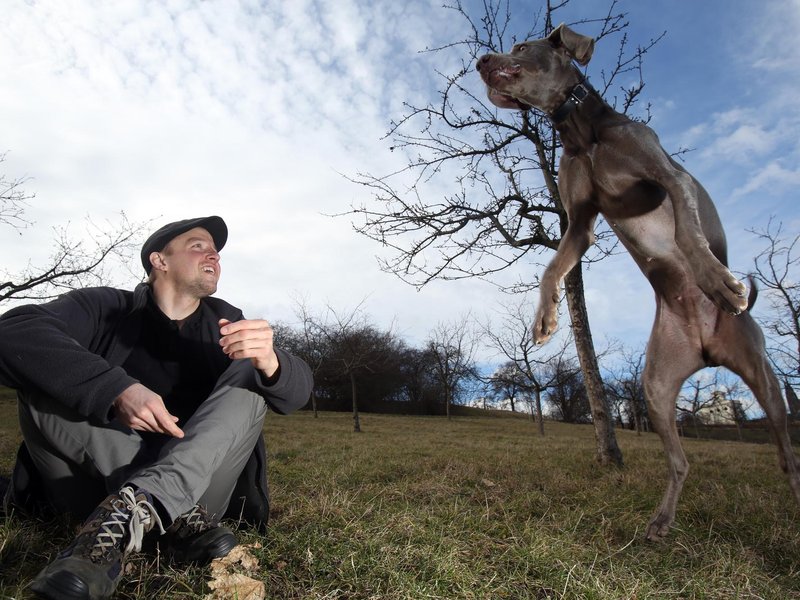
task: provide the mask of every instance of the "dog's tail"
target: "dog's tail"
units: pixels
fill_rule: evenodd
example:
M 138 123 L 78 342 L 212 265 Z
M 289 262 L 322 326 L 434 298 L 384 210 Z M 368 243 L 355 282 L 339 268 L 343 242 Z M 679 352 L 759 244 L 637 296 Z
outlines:
M 758 291 L 757 282 L 755 278 L 752 274 L 748 274 L 747 277 L 749 283 L 750 291 L 749 289 L 747 310 L 749 313 L 755 303 L 758 296 Z

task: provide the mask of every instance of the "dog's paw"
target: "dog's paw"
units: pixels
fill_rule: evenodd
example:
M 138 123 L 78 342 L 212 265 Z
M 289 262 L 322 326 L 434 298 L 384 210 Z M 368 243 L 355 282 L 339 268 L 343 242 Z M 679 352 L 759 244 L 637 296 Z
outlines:
M 645 539 L 650 542 L 661 542 L 665 540 L 669 532 L 672 519 L 665 515 L 659 514 L 652 519 L 648 525 L 645 536 Z
M 557 312 L 554 308 L 553 310 L 542 311 L 542 310 L 537 311 L 532 329 L 532 335 L 535 344 L 540 345 L 548 342 L 557 328 Z
M 740 281 L 721 263 L 718 263 L 711 268 L 703 269 L 700 273 L 696 273 L 697 282 L 702 291 L 722 310 L 733 315 L 737 315 L 746 310 L 748 305 L 747 290 L 746 286 Z
M 550 333 L 547 333 L 536 327 L 532 329 L 532 334 L 535 345 L 542 345 L 548 342 L 552 336 Z

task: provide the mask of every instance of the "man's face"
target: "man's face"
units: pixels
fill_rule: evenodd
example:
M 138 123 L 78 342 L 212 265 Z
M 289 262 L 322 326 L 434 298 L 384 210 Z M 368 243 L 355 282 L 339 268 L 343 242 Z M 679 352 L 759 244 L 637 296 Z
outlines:
M 220 256 L 216 249 L 211 234 L 205 229 L 199 227 L 190 230 L 172 239 L 161 253 L 167 268 L 165 279 L 171 281 L 176 290 L 201 298 L 215 293 L 221 272 L 220 263 Z

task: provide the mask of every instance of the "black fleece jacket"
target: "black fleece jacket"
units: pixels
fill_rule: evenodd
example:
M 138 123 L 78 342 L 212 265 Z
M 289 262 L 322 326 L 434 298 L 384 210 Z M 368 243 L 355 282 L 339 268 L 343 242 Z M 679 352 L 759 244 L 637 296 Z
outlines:
M 133 292 L 106 287 L 90 288 L 72 291 L 51 302 L 14 308 L 0 316 L 0 383 L 15 389 L 34 388 L 72 408 L 89 419 L 107 423 L 112 417 L 111 405 L 123 390 L 138 381 L 126 373 L 122 366 L 137 341 L 149 291 L 147 284 L 142 283 Z M 276 348 L 280 366 L 278 380 L 267 385 L 249 360 L 230 360 L 220 350 L 221 358 L 214 362 L 220 366 L 216 387 L 226 385 L 248 389 L 261 395 L 274 411 L 285 414 L 302 407 L 308 400 L 313 384 L 311 371 L 303 360 Z M 209 297 L 200 301 L 204 304 L 203 337 L 218 346 L 220 336 L 217 322 L 221 317 L 234 322 L 243 318 L 241 310 L 217 298 Z
M 102 423 L 112 419 L 111 407 L 118 395 L 136 381 L 122 367 L 138 340 L 150 290 L 146 284 L 140 284 L 133 292 L 104 287 L 72 291 L 51 302 L 15 308 L 0 316 L 0 384 L 19 389 L 36 389 L 72 408 L 90 420 Z M 220 350 L 212 359 L 216 380 L 215 389 L 224 385 L 246 388 L 259 394 L 274 411 L 285 414 L 300 408 L 308 401 L 313 385 L 311 372 L 305 361 L 276 348 L 280 366 L 279 377 L 268 386 L 249 360 L 231 360 Z M 225 517 L 249 523 L 263 529 L 269 519 L 269 498 L 265 444 L 262 433 L 236 485 Z M 10 488 L 9 501 L 24 510 L 36 510 L 46 502 L 46 493 L 23 441 L 19 450 Z M 234 322 L 243 318 L 241 310 L 221 300 L 210 297 L 203 300 L 200 338 L 219 347 L 219 318 Z

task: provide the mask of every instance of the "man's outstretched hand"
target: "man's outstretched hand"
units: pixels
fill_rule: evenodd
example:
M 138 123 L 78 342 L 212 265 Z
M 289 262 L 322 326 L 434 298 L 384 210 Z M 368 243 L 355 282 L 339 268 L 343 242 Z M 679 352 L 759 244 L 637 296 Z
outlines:
M 135 430 L 161 433 L 180 438 L 185 437 L 183 432 L 176 424 L 179 418 L 169 413 L 166 409 L 162 397 L 140 383 L 135 383 L 122 392 L 117 398 L 114 403 L 116 419 L 125 425 Z

